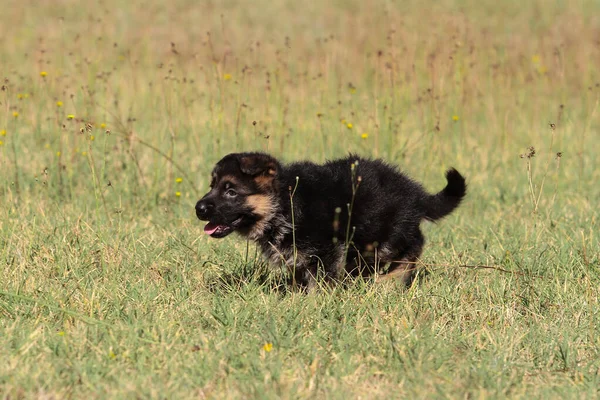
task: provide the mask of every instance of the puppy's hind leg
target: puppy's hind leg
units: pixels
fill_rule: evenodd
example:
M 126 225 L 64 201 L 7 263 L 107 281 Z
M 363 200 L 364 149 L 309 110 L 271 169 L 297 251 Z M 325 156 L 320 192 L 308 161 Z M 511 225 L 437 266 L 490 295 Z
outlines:
M 405 284 L 406 287 L 410 287 L 412 284 L 416 275 L 418 269 L 417 264 L 417 258 L 405 259 L 398 261 L 392 262 L 387 272 L 377 275 L 376 282 L 382 282 L 394 280 L 397 280 Z
M 406 287 L 410 287 L 415 279 L 418 269 L 417 261 L 421 255 L 424 243 L 424 238 L 419 230 L 412 239 L 409 250 L 399 251 L 390 251 L 382 257 L 382 261 L 391 263 L 386 273 L 377 276 L 377 282 L 383 282 L 393 280 L 397 280 L 403 282 Z M 402 248 L 400 243 L 398 243 L 396 248 Z

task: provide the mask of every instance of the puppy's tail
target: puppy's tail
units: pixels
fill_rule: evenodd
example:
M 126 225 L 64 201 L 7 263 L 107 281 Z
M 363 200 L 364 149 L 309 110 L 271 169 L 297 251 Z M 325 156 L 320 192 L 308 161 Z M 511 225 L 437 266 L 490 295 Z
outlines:
M 434 221 L 439 219 L 451 213 L 454 209 L 458 207 L 466 193 L 466 184 L 465 179 L 458 171 L 451 167 L 446 173 L 447 185 L 442 191 L 434 195 L 429 195 L 424 199 L 423 204 L 425 212 L 425 217 L 427 220 Z

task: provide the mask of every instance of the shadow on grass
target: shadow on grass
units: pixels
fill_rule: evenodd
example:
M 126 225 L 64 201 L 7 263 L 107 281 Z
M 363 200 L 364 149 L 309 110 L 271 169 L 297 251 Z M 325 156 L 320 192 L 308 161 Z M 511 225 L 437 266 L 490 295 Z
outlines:
M 283 269 L 274 268 L 264 261 L 256 261 L 236 265 L 231 268 L 223 269 L 207 274 L 204 279 L 207 289 L 213 293 L 220 292 L 230 293 L 235 292 L 239 293 L 249 290 L 257 289 L 266 294 L 276 294 L 284 296 L 294 293 L 307 293 L 306 288 L 294 287 L 291 274 L 286 274 Z M 317 286 L 322 290 L 351 290 L 359 288 L 366 290 L 370 287 L 377 287 L 375 276 L 363 277 L 352 277 L 348 276 L 331 287 L 321 282 Z M 412 285 L 422 285 L 430 275 L 430 271 L 423 266 L 418 272 Z
M 270 266 L 265 262 L 257 261 L 237 265 L 230 269 L 226 270 L 220 270 L 205 277 L 205 282 L 207 287 L 210 292 L 238 292 L 252 288 L 256 288 L 267 294 L 276 293 L 283 296 L 292 292 L 291 281 L 282 271 L 278 271 Z

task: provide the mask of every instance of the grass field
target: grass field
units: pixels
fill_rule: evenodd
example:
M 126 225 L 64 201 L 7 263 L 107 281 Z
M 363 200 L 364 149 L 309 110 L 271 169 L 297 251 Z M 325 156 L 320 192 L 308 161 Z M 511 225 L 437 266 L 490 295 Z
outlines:
M 288 0 L 130 1 L 103 0 L 98 2 L 5 0 L 0 28 L 0 339 L 0 398 L 39 398 L 596 398 L 600 396 L 600 260 L 599 245 L 600 159 L 600 3 L 593 1 L 442 0 L 301 2 Z M 264 266 L 253 245 L 233 236 L 222 240 L 208 240 L 194 214 L 193 205 L 208 186 L 210 169 L 225 153 L 243 150 L 266 150 L 287 161 L 302 159 L 320 161 L 353 152 L 394 162 L 433 192 L 444 187 L 443 171 L 453 165 L 469 179 L 468 199 L 455 213 L 438 224 L 424 226 L 428 242 L 422 260 L 430 273 L 409 290 L 357 280 L 347 287 L 304 294 L 280 290 L 281 274 Z

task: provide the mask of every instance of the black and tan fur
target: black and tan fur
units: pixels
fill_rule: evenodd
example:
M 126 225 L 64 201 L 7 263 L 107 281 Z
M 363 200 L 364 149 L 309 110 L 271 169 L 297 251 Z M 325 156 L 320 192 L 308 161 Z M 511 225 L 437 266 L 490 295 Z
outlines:
M 270 155 L 261 153 L 237 153 L 227 155 L 217 163 L 212 173 L 211 190 L 195 205 L 198 219 L 208 221 L 204 231 L 213 237 L 224 237 L 235 231 L 257 243 L 266 257 L 273 263 L 284 263 L 292 273 L 296 283 L 303 286 L 311 286 L 319 276 L 328 281 L 336 281 L 347 276 L 367 276 L 377 273 L 389 264 L 385 275 L 376 275 L 380 278 L 399 278 L 409 285 L 415 276 L 415 264 L 422 251 L 425 242 L 419 226 L 422 220 L 438 220 L 453 211 L 460 203 L 466 192 L 465 179 L 453 168 L 446 173 L 447 185 L 440 193 L 430 195 L 417 183 L 381 160 L 372 160 L 352 155 L 320 165 L 309 162 L 301 162 L 284 165 Z

